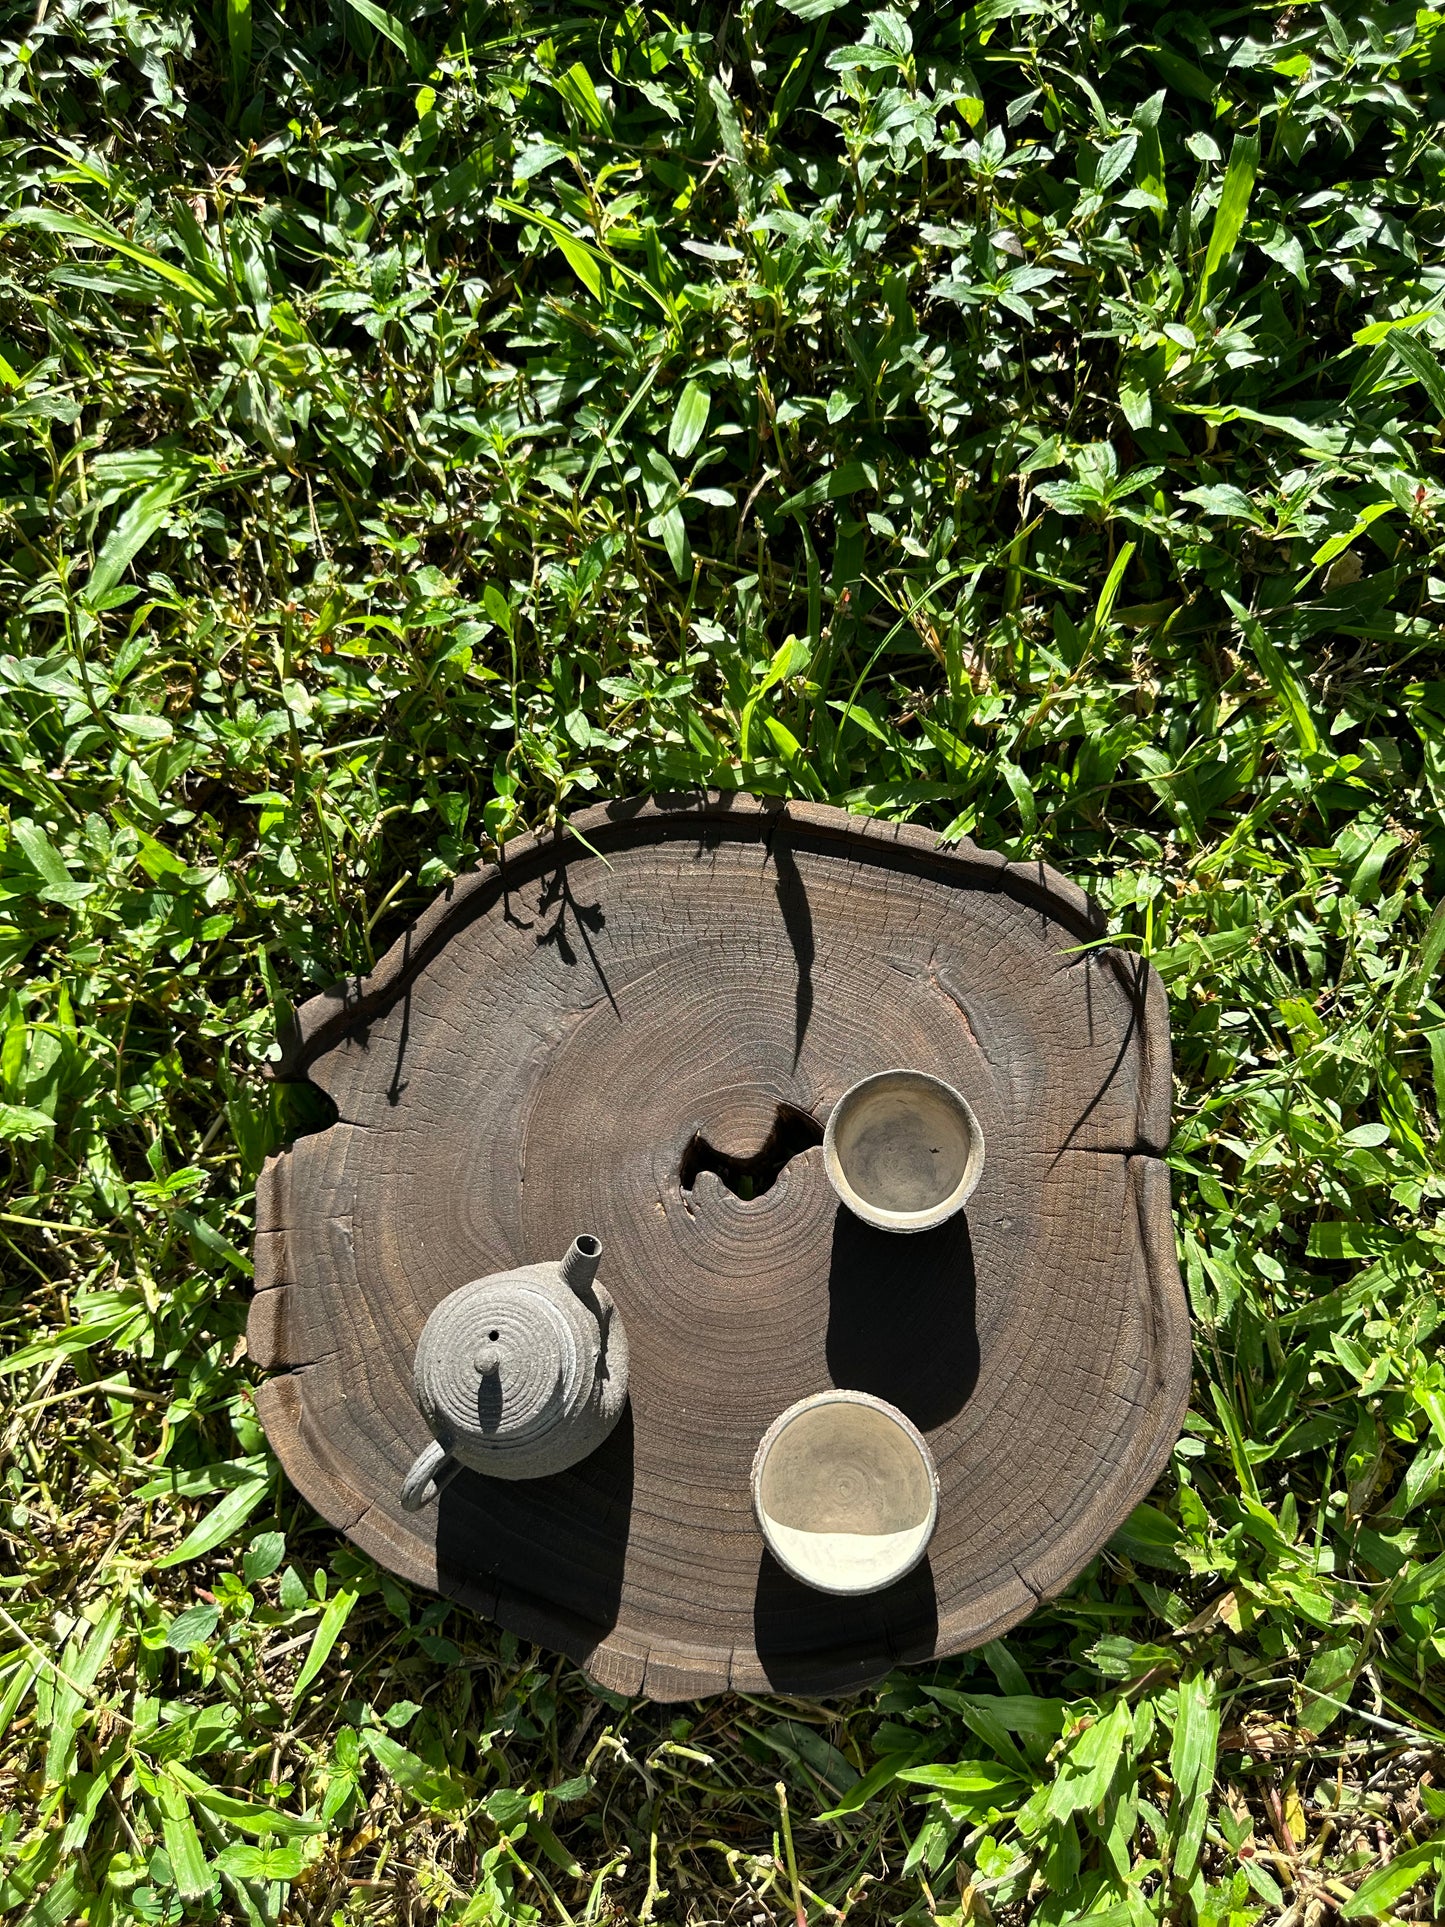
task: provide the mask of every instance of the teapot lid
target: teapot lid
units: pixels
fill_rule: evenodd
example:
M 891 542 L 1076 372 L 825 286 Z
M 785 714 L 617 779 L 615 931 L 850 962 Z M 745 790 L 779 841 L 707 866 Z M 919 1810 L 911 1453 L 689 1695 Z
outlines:
M 469 1458 L 521 1452 L 553 1431 L 587 1393 L 593 1374 L 593 1361 L 583 1359 L 571 1308 L 518 1273 L 473 1282 L 449 1295 L 429 1316 L 415 1359 L 416 1397 L 436 1436 L 451 1449 L 462 1448 Z

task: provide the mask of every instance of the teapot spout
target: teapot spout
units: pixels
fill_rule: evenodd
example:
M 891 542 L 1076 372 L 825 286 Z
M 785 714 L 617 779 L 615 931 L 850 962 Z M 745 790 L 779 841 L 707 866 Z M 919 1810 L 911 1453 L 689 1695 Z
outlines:
M 562 1281 L 579 1296 L 586 1293 L 597 1275 L 602 1249 L 600 1241 L 590 1234 L 581 1234 L 576 1238 L 559 1265 Z

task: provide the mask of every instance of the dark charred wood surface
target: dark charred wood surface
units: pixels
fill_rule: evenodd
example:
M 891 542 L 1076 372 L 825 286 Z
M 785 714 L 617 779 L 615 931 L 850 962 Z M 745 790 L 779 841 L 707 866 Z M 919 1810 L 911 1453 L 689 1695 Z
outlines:
M 672 1700 L 723 1689 L 834 1692 L 997 1636 L 1070 1581 L 1153 1484 L 1177 1436 L 1188 1396 L 1190 1347 L 1163 1166 L 1170 1088 L 1166 1004 L 1147 965 L 1097 942 L 1103 922 L 1085 895 L 1047 869 L 821 807 L 716 796 L 607 805 L 576 818 L 579 835 L 525 841 L 447 890 L 366 978 L 304 1004 L 279 1069 L 330 1094 L 338 1122 L 271 1159 L 260 1182 L 250 1352 L 270 1376 L 257 1403 L 286 1472 L 324 1516 L 390 1569 L 579 1660 L 607 1687 Z M 560 1255 L 579 1231 L 595 1232 L 631 1344 L 631 1412 L 599 1452 L 567 1474 L 513 1485 L 464 1472 L 422 1513 L 401 1511 L 400 1481 L 428 1435 L 410 1390 L 414 1348 L 430 1308 L 470 1278 Z M 849 1601 L 797 1586 L 767 1556 L 749 1506 L 749 1468 L 759 1437 L 784 1406 L 833 1384 L 874 1392 L 905 1410 L 927 1435 L 941 1476 L 940 1520 L 926 1562 L 887 1593 Z M 965 1214 L 927 1235 L 891 1236 L 858 1223 L 834 1199 L 817 1140 L 832 1103 L 858 1077 L 899 1064 L 935 1073 L 964 1092 L 984 1126 L 987 1168 Z

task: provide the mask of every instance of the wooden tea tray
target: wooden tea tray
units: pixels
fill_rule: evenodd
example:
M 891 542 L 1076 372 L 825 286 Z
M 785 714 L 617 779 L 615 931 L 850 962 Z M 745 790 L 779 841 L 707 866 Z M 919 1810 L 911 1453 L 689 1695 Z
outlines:
M 302 1006 L 279 1073 L 311 1080 L 334 1099 L 338 1121 L 269 1161 L 259 1187 L 251 1356 L 272 1372 L 256 1402 L 289 1477 L 326 1517 L 381 1563 L 577 1660 L 609 1688 L 674 1700 L 727 1688 L 832 1693 L 999 1635 L 1068 1583 L 1150 1488 L 1175 1442 L 1187 1400 L 1191 1349 L 1162 1162 L 1171 1093 L 1166 1004 L 1147 964 L 1097 942 L 1103 921 L 1083 893 L 1047 869 L 840 812 L 731 795 L 608 804 L 574 818 L 578 834 L 508 844 L 504 863 L 458 880 L 363 980 L 335 987 Z M 547 1480 L 507 1483 L 463 1472 L 427 1510 L 403 1513 L 397 1491 L 428 1434 L 410 1391 L 413 1351 L 430 1308 L 464 1281 L 519 1263 L 558 1258 L 582 1230 L 593 1232 L 632 1347 L 630 1414 L 590 1461 Z M 926 1561 L 886 1593 L 851 1601 L 804 1589 L 773 1564 L 750 1512 L 749 1469 L 758 1439 L 782 1408 L 834 1383 L 895 1402 L 927 1434 L 942 1481 L 939 1524 Z M 911 1238 L 870 1230 L 838 1206 L 814 1142 L 837 1094 L 863 1074 L 901 1064 L 938 1074 L 963 1091 L 983 1124 L 987 1168 L 965 1214 Z

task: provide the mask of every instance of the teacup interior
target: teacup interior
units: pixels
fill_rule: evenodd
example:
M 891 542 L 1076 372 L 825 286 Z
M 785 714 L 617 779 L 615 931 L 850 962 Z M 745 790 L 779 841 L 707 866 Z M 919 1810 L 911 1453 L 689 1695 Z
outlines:
M 805 1407 L 781 1425 L 759 1469 L 756 1494 L 760 1520 L 774 1552 L 798 1578 L 832 1592 L 870 1592 L 889 1584 L 915 1565 L 932 1533 L 935 1511 L 933 1474 L 924 1448 L 889 1412 L 869 1403 L 840 1399 Z
M 900 1074 L 870 1082 L 853 1093 L 833 1127 L 836 1153 L 844 1178 L 860 1199 L 877 1210 L 906 1214 L 928 1212 L 945 1202 L 963 1182 L 975 1138 L 967 1116 L 948 1091 L 930 1079 Z

